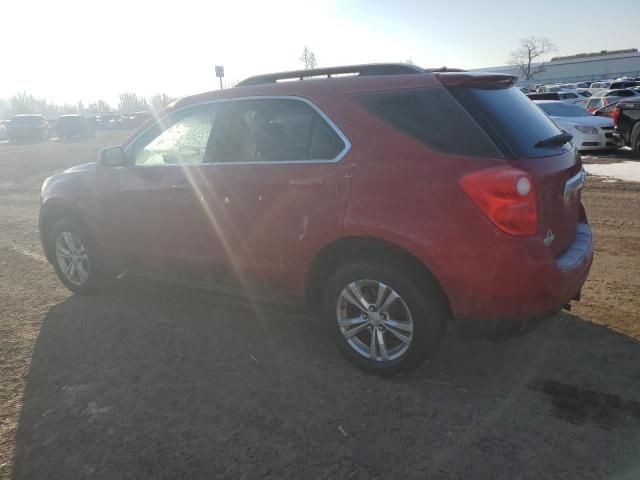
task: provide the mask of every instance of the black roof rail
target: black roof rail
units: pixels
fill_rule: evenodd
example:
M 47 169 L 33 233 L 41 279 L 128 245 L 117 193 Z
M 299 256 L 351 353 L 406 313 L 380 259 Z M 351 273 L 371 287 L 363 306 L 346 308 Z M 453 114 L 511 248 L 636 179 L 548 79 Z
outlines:
M 426 72 L 433 73 L 437 73 L 456 72 L 464 72 L 468 71 L 463 69 L 457 68 L 452 68 L 444 66 L 442 67 L 426 69 L 425 70 Z
M 385 75 L 406 74 L 414 74 L 425 73 L 424 69 L 413 65 L 400 63 L 396 64 L 386 63 L 378 64 L 367 64 L 311 69 L 283 72 L 259 75 L 248 78 L 238 83 L 236 86 L 245 86 L 275 83 L 280 80 L 290 80 L 295 79 L 304 80 L 305 78 L 326 76 L 328 79 L 333 75 L 348 74 L 352 74 L 360 76 Z

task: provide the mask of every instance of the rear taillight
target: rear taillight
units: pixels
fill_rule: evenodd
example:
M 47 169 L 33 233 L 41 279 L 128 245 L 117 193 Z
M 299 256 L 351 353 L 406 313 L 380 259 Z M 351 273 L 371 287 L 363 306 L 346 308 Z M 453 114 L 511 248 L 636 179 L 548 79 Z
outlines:
M 528 173 L 510 166 L 504 166 L 481 170 L 464 176 L 460 180 L 461 187 L 469 197 L 494 224 L 508 234 L 519 236 L 534 235 L 537 231 L 537 204 L 535 188 L 532 177 Z
M 613 111 L 613 115 L 612 116 L 614 124 L 614 128 L 618 129 L 618 123 L 620 114 L 620 110 L 621 111 L 619 107 L 615 107 Z

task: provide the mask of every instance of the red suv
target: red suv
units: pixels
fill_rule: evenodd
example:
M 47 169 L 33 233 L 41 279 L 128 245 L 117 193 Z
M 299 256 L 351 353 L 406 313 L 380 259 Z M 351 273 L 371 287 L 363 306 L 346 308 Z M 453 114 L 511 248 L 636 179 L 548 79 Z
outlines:
M 252 289 L 265 287 L 302 299 L 322 316 L 340 351 L 360 367 L 378 373 L 392 373 L 412 368 L 433 355 L 451 319 L 465 336 L 488 336 L 522 329 L 534 320 L 550 316 L 579 295 L 592 263 L 591 233 L 579 195 L 585 176 L 572 140 L 514 85 L 514 76 L 424 69 L 411 66 L 382 64 L 265 75 L 247 79 L 234 88 L 181 99 L 135 131 L 123 145 L 103 150 L 97 163 L 78 166 L 44 181 L 39 229 L 45 252 L 65 286 L 79 294 L 93 292 L 118 272 L 159 272 L 173 278 L 189 277 Z

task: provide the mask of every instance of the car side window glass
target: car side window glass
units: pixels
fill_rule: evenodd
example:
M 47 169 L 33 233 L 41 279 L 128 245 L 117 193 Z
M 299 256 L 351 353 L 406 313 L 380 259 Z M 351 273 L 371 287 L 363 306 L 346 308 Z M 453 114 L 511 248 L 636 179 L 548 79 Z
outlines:
M 355 96 L 356 100 L 366 109 L 401 132 L 428 146 L 443 152 L 456 155 L 466 155 L 478 157 L 500 158 L 504 156 L 496 145 L 472 117 L 446 89 L 434 87 L 411 90 L 366 94 Z M 518 92 L 529 104 L 534 105 L 522 93 Z
M 144 147 L 138 149 L 134 156 L 134 166 L 194 165 L 203 163 L 218 108 L 215 104 L 196 107 L 186 110 L 176 116 L 170 126 L 154 137 L 150 138 Z
M 344 149 L 346 145 L 337 133 L 315 109 L 305 102 L 291 99 L 247 99 L 249 100 L 235 100 L 229 132 L 229 143 L 227 154 L 220 160 L 228 162 L 261 162 L 334 160 Z

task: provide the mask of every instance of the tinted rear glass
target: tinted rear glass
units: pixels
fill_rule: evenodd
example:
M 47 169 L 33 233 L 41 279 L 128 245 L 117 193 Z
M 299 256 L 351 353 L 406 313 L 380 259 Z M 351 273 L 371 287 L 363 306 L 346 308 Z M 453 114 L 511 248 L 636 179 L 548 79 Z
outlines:
M 540 109 L 516 87 L 498 88 L 463 88 L 459 87 L 450 89 L 454 95 L 467 109 L 494 139 L 499 146 L 510 156 L 538 157 L 558 154 L 569 150 L 573 147 L 569 143 L 541 148 L 534 147 L 538 142 L 560 134 L 561 130 L 554 124 L 544 112 Z
M 440 87 L 361 95 L 356 98 L 365 108 L 400 131 L 433 148 L 451 154 L 479 157 L 502 158 L 502 154 L 491 139 L 446 89 L 441 87 Z

